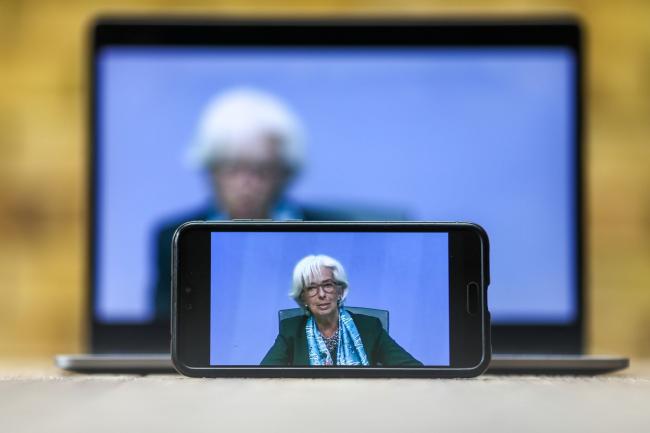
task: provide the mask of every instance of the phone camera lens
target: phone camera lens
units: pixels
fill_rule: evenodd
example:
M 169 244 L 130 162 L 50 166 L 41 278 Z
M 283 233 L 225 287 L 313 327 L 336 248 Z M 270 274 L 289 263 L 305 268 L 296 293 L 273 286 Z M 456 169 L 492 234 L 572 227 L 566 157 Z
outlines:
M 188 286 L 187 286 L 184 289 L 185 293 L 189 294 L 190 292 L 191 294 L 192 288 Z
M 185 305 L 185 309 L 189 311 L 190 310 L 192 310 L 192 304 L 188 303 L 186 304 Z

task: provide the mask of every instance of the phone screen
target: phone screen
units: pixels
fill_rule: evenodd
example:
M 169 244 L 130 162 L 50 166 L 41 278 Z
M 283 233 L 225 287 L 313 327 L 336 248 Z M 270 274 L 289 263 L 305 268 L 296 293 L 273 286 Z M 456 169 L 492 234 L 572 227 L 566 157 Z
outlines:
M 471 377 L 487 368 L 490 356 L 490 332 L 487 292 L 489 282 L 488 237 L 481 227 L 464 223 L 399 222 L 190 222 L 176 230 L 173 245 L 173 272 L 172 357 L 177 370 L 190 376 L 315 377 Z
M 281 232 L 210 232 L 209 365 L 214 366 L 348 366 L 393 367 L 450 366 L 450 309 L 449 234 L 442 232 Z

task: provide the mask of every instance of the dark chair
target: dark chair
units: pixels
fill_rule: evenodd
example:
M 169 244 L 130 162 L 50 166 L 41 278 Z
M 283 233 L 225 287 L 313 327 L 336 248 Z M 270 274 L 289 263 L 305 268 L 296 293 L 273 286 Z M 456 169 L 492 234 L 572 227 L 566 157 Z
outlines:
M 389 332 L 389 312 L 385 310 L 371 308 L 355 307 L 347 307 L 346 305 L 345 309 L 354 314 L 361 314 L 374 317 L 380 320 L 382 326 L 387 333 Z M 279 323 L 283 320 L 305 314 L 304 310 L 300 308 L 279 310 L 278 314 L 279 318 Z

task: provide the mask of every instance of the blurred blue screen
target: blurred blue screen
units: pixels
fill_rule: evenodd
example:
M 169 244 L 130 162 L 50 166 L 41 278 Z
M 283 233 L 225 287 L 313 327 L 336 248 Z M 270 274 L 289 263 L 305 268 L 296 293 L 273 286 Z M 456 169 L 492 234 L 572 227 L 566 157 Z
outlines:
M 410 354 L 425 365 L 449 365 L 449 304 L 448 235 L 444 233 L 221 233 L 214 232 L 211 241 L 210 365 L 258 365 L 278 335 L 278 310 L 299 307 L 289 296 L 293 268 L 300 259 L 311 254 L 325 254 L 339 261 L 347 273 L 350 288 L 344 305 L 389 310 L 389 335 Z
M 187 164 L 187 153 L 196 133 L 199 116 L 212 97 L 231 88 L 245 86 L 271 92 L 296 112 L 306 132 L 306 166 L 286 193 L 295 202 L 379 206 L 403 210 L 407 218 L 416 220 L 471 221 L 483 225 L 491 239 L 491 277 L 489 303 L 494 323 L 566 323 L 576 318 L 575 223 L 575 59 L 572 51 L 557 47 L 504 48 L 281 48 L 117 47 L 102 48 L 97 57 L 97 227 L 95 317 L 105 323 L 146 323 L 154 317 L 153 295 L 155 232 L 160 222 L 207 203 L 212 193 L 206 175 Z

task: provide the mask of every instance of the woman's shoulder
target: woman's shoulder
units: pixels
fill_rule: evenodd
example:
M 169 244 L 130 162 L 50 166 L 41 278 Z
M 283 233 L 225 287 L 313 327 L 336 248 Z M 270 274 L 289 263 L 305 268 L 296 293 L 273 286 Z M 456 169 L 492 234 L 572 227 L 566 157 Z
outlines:
M 295 331 L 305 324 L 307 317 L 306 315 L 300 315 L 284 319 L 280 321 L 280 333 L 283 334 L 295 333 Z
M 362 328 L 365 330 L 373 331 L 377 331 L 382 329 L 381 323 L 379 319 L 375 317 L 363 314 L 349 312 L 354 321 L 357 328 Z M 362 333 L 361 329 L 358 330 Z

